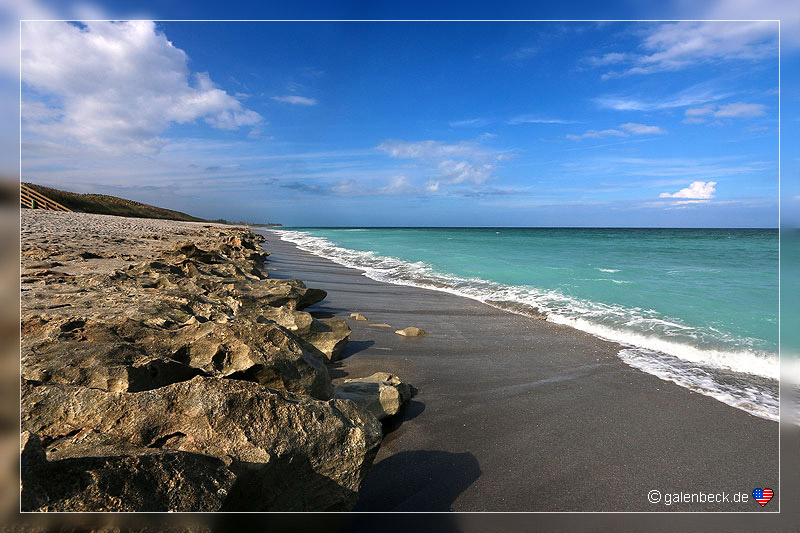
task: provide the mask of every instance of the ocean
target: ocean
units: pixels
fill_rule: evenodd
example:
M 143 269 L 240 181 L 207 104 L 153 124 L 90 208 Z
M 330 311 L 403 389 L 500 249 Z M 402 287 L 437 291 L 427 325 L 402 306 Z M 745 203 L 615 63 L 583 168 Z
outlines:
M 764 418 L 778 420 L 778 376 L 779 230 L 773 229 L 470 228 L 288 228 L 276 231 L 281 237 L 308 251 L 361 271 L 375 280 L 435 289 L 458 294 L 521 314 L 546 314 L 549 321 L 569 325 L 623 346 L 618 355 L 627 364 Z

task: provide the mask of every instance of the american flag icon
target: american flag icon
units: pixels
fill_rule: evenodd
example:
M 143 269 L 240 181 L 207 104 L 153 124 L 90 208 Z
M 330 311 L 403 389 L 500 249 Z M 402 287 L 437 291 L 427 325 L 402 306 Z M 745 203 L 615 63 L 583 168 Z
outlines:
M 773 496 L 773 490 L 769 488 L 757 488 L 753 490 L 753 496 L 756 501 L 762 506 L 766 505 L 770 501 Z

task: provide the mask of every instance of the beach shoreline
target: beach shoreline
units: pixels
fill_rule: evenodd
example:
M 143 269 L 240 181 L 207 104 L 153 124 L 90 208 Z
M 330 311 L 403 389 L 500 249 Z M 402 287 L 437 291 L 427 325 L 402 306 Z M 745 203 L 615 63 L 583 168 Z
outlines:
M 21 215 L 21 317 L 22 321 L 21 462 L 23 510 L 36 511 L 217 511 L 222 510 L 499 511 L 776 511 L 777 500 L 764 508 L 750 501 L 650 503 L 648 493 L 749 493 L 758 486 L 778 490 L 778 425 L 632 368 L 618 358 L 619 346 L 568 326 L 510 312 L 467 298 L 428 289 L 380 282 L 279 239 L 273 231 L 207 224 L 26 210 Z M 395 333 L 411 326 L 423 329 L 426 335 L 406 337 Z
M 350 321 L 353 345 L 332 373 L 333 380 L 361 376 L 388 365 L 417 389 L 404 414 L 404 421 L 390 431 L 363 486 L 356 510 L 567 511 L 760 511 L 761 506 L 707 503 L 653 504 L 646 499 L 649 490 L 673 493 L 688 491 L 746 491 L 778 481 L 778 425 L 628 366 L 617 355 L 621 346 L 569 327 L 505 311 L 471 299 L 434 290 L 377 281 L 280 239 L 278 231 L 266 231 L 272 277 L 296 277 L 328 290 L 328 299 L 309 310 L 322 315 L 347 317 L 352 311 L 364 314 L 370 322 Z M 415 325 L 430 333 L 422 339 L 405 339 L 393 334 L 394 328 Z M 372 322 L 390 324 L 392 328 L 371 327 Z

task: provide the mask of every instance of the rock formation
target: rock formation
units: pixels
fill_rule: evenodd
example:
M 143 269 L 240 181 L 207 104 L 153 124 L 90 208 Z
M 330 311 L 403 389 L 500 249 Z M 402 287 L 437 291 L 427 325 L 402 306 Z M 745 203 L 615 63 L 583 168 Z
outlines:
M 257 511 L 350 510 L 382 439 L 379 417 L 394 409 L 390 396 L 401 402 L 405 389 L 390 378 L 369 384 L 377 387 L 379 409 L 355 395 L 336 396 L 325 363 L 339 358 L 351 332 L 345 320 L 315 318 L 302 310 L 326 298 L 326 291 L 307 288 L 301 281 L 268 279 L 261 237 L 241 228 L 67 213 L 37 212 L 22 215 L 22 492 L 22 510 L 73 511 Z
M 379 372 L 367 377 L 346 379 L 340 386 L 336 387 L 334 394 L 335 398 L 351 400 L 374 415 L 379 419 L 398 413 L 402 405 L 411 398 L 411 387 L 395 375 L 384 372 Z

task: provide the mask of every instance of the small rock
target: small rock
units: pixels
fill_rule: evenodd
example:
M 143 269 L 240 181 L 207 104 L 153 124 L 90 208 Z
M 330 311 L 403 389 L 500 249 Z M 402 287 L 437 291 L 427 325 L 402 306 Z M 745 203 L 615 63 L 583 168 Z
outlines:
M 391 328 L 391 325 L 384 323 L 372 323 L 374 324 L 369 324 L 369 326 L 374 327 L 380 327 L 387 328 Z
M 396 334 L 408 337 L 416 337 L 428 335 L 425 331 L 417 327 L 411 326 L 404 329 L 394 331 Z
M 353 318 L 358 321 L 367 321 L 368 319 L 363 315 L 359 313 L 352 313 L 351 312 L 350 317 Z
M 411 390 L 410 385 L 402 381 L 398 376 L 384 372 L 378 372 L 370 376 L 363 378 L 346 379 L 343 384 L 335 389 L 334 397 L 338 399 L 345 399 L 354 401 L 357 405 L 375 415 L 379 420 L 395 414 L 399 411 L 400 407 L 411 398 Z

